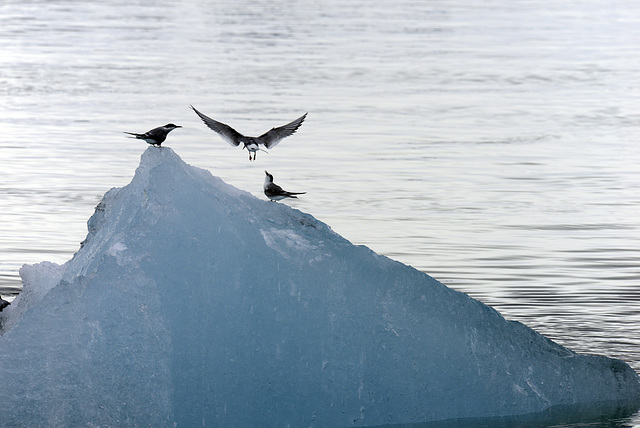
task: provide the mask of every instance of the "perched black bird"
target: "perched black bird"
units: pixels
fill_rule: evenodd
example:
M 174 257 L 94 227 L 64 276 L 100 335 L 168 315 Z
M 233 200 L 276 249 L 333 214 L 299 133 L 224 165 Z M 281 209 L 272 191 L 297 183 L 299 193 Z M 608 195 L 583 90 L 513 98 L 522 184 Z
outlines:
M 10 305 L 10 302 L 3 300 L 1 296 L 0 297 L 0 312 L 6 307 Z
M 177 128 L 181 128 L 181 126 L 170 123 L 167 125 L 155 128 L 143 134 L 134 133 L 128 132 L 123 132 L 126 134 L 133 135 L 129 138 L 134 138 L 141 139 L 145 141 L 149 144 L 155 146 L 160 147 L 165 140 L 169 132 Z
M 241 144 L 249 151 L 249 160 L 255 160 L 257 151 L 262 149 L 258 145 L 263 145 L 268 149 L 273 147 L 278 144 L 281 140 L 293 134 L 299 128 L 306 117 L 307 113 L 295 120 L 285 125 L 275 128 L 273 128 L 269 131 L 258 137 L 249 137 L 241 134 L 231 127 L 208 117 L 191 106 L 194 111 L 209 128 L 220 135 L 226 141 L 233 146 L 237 146 Z
M 305 194 L 307 192 L 289 192 L 284 190 L 278 185 L 273 182 L 273 175 L 272 175 L 266 171 L 265 172 L 266 175 L 264 183 L 264 192 L 267 197 L 273 201 L 277 201 L 286 198 L 298 198 L 295 195 Z

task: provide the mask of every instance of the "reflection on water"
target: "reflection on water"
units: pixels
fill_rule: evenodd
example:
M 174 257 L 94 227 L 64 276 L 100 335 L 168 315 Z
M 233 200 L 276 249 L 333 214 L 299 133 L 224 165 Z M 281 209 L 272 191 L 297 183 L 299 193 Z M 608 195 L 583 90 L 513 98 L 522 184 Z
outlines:
M 640 371 L 640 247 L 640 184 L 637 98 L 640 3 L 562 2 L 376 2 L 208 1 L 3 2 L 0 6 L 0 127 L 0 294 L 18 292 L 20 264 L 48 260 L 63 263 L 77 250 L 86 233 L 85 223 L 106 190 L 129 182 L 146 144 L 125 138 L 121 131 L 142 132 L 170 121 L 183 126 L 166 141 L 187 162 L 204 168 L 260 198 L 264 168 L 275 174 L 278 181 L 308 193 L 290 204 L 319 218 L 348 239 L 413 266 L 490 305 L 576 351 L 619 357 Z M 203 126 L 188 104 L 251 135 L 310 111 L 298 133 L 252 163 Z
M 543 428 L 547 427 L 562 428 L 627 428 L 640 425 L 640 414 L 636 412 L 636 406 L 628 406 L 623 404 L 609 403 L 601 403 L 594 405 L 556 406 L 544 412 L 525 415 L 493 418 L 471 418 L 439 421 L 428 423 L 392 425 L 383 426 L 385 428 Z

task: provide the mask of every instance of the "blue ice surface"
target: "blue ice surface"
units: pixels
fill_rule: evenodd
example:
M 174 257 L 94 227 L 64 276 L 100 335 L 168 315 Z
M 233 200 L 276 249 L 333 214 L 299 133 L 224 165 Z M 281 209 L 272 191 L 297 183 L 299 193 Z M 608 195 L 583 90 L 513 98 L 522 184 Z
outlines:
M 313 217 L 282 204 L 259 199 L 229 185 L 206 171 L 186 164 L 169 148 L 147 148 L 130 185 L 108 191 L 88 223 L 89 235 L 73 258 L 62 266 L 46 263 L 22 267 L 24 292 L 1 314 L 5 325 L 0 341 L 0 398 L 3 426 L 286 426 L 341 427 L 425 422 L 456 418 L 499 417 L 537 412 L 558 406 L 609 402 L 640 403 L 640 379 L 625 362 L 600 356 L 578 355 L 519 323 L 505 320 L 496 310 L 443 285 L 424 273 L 349 242 Z

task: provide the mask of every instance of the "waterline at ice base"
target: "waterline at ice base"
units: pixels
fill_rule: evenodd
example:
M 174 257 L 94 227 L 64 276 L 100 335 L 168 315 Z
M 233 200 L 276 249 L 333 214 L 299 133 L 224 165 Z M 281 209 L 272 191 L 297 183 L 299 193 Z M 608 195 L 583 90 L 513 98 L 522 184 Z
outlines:
M 186 164 L 169 147 L 147 149 L 130 185 L 108 191 L 88 223 L 89 234 L 74 257 L 62 266 L 46 262 L 21 268 L 24 291 L 1 315 L 4 328 L 0 341 L 0 401 L 2 408 L 1 426 L 285 426 L 339 427 L 418 423 L 467 418 L 505 418 L 561 408 L 636 409 L 640 406 L 640 379 L 625 362 L 600 356 L 578 355 L 517 322 L 505 320 L 497 311 L 408 266 L 379 255 L 362 246 L 354 246 L 315 218 L 281 203 L 262 200 L 229 185 L 206 171 Z

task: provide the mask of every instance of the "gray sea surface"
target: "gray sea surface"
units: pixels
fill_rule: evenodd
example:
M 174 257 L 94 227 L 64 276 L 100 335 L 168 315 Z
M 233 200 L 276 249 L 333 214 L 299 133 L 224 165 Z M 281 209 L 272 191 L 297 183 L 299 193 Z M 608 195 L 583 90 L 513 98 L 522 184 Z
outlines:
M 147 144 L 127 138 L 123 131 L 142 132 L 171 121 L 184 127 L 171 133 L 165 143 L 184 159 L 261 198 L 265 168 L 287 190 L 308 192 L 287 204 L 316 216 L 351 241 L 413 266 L 499 310 L 506 318 L 522 322 L 574 351 L 618 357 L 640 371 L 640 3 L 627 1 L 456 0 L 300 1 L 138 0 L 134 1 L 4 0 L 0 6 L 0 294 L 10 300 L 20 289 L 19 266 L 46 260 L 63 263 L 72 256 L 87 233 L 86 222 L 105 191 L 128 184 Z M 247 152 L 228 145 L 200 122 L 188 105 L 251 136 L 310 113 L 299 131 L 250 163 Z M 640 426 L 640 414 L 606 419 L 603 426 Z

